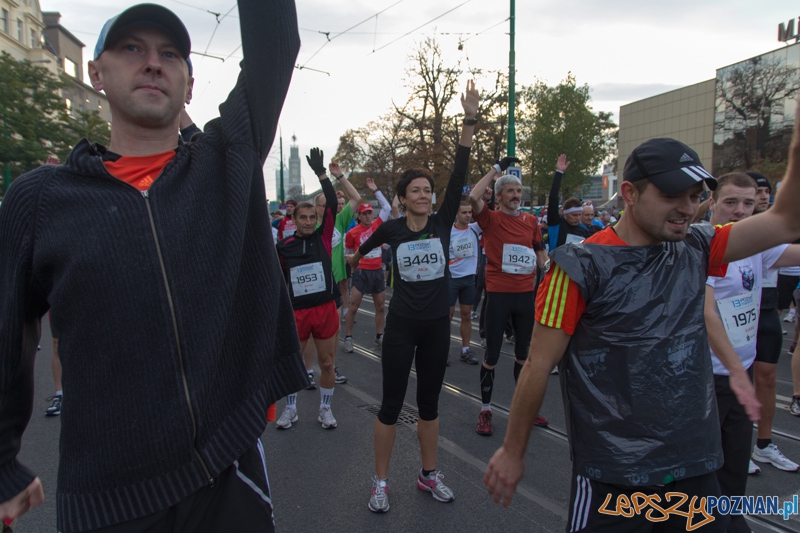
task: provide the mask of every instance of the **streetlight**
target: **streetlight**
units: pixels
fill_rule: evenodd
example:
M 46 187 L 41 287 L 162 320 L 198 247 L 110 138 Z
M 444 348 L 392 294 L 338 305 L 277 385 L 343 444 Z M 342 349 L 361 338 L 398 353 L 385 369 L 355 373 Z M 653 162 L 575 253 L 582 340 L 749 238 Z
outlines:
M 511 157 L 515 157 L 516 140 L 515 129 L 515 51 L 514 47 L 515 41 L 515 0 L 510 0 L 510 40 L 509 63 L 509 98 L 508 102 L 509 110 L 507 143 L 507 156 Z

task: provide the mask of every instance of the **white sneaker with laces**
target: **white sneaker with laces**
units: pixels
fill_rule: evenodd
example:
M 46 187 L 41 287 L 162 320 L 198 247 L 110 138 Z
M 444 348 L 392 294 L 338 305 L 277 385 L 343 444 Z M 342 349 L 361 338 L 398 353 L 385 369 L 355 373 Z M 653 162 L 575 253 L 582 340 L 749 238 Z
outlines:
M 292 409 L 289 407 L 285 407 L 281 415 L 276 422 L 277 429 L 287 429 L 291 428 L 293 423 L 297 422 L 299 418 L 298 417 L 296 409 Z
M 789 312 L 787 314 L 783 321 L 786 322 L 790 323 L 794 321 L 796 317 L 796 312 L 795 308 L 791 308 Z
M 337 427 L 337 421 L 333 416 L 330 407 L 321 407 L 319 411 L 318 421 L 322 424 L 323 429 L 332 429 Z
M 781 470 L 791 472 L 797 471 L 800 467 L 800 465 L 797 464 L 785 457 L 774 443 L 770 443 L 766 448 L 762 449 L 755 447 L 752 457 L 753 460 L 763 463 L 769 463 Z
M 760 474 L 761 470 L 751 459 L 749 462 L 748 474 L 751 475 L 755 475 Z

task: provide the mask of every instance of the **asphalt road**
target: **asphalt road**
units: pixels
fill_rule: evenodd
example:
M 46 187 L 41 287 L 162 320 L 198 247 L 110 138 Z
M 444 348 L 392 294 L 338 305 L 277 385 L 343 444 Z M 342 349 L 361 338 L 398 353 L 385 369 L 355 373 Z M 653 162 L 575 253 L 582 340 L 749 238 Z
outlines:
M 421 465 L 414 423 L 416 382 L 412 373 L 406 398 L 408 416 L 401 418 L 389 473 L 390 513 L 378 516 L 367 509 L 374 466 L 372 430 L 381 395 L 380 351 L 373 343 L 375 328 L 371 300 L 365 297 L 354 331 L 355 353 L 338 352 L 337 367 L 350 381 L 336 388 L 332 406 L 339 428 L 324 431 L 317 421 L 319 391 L 301 391 L 298 396 L 299 421 L 289 430 L 279 431 L 270 423 L 263 435 L 278 530 L 286 532 L 417 531 L 429 530 L 466 532 L 509 531 L 556 532 L 565 531 L 571 469 L 558 376 L 551 376 L 541 414 L 550 419 L 549 429 L 533 428 L 527 457 L 526 474 L 510 508 L 503 509 L 491 502 L 482 483 L 483 470 L 505 434 L 508 407 L 513 393 L 513 346 L 506 344 L 497 369 L 494 397 L 494 435 L 488 438 L 474 433 L 479 410 L 478 367 L 459 362 L 458 318 L 452 324 L 451 362 L 440 401 L 440 434 L 438 466 L 456 497 L 453 503 L 441 504 L 416 488 L 416 474 Z M 17 521 L 17 532 L 55 532 L 55 497 L 60 419 L 43 417 L 53 386 L 50 364 L 52 343 L 45 323 L 36 364 L 34 413 L 23 438 L 20 460 L 39 474 L 45 489 L 45 503 Z M 778 367 L 778 400 L 773 439 L 787 457 L 800 462 L 800 419 L 787 413 L 791 394 L 790 358 L 786 353 L 792 332 L 788 332 Z M 783 502 L 800 493 L 800 473 L 786 473 L 764 464 L 760 475 L 749 477 L 748 494 L 778 496 Z M 755 532 L 800 531 L 798 516 L 785 523 L 779 516 L 750 522 Z M 480 359 L 484 351 L 478 346 L 477 321 L 473 321 L 473 350 Z

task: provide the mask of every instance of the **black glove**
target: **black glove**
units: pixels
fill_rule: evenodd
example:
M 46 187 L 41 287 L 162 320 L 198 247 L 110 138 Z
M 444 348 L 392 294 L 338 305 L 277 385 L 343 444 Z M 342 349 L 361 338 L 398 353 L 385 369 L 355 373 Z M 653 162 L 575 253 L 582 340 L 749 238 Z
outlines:
M 505 157 L 496 163 L 500 168 L 501 172 L 505 172 L 512 163 L 518 163 L 521 161 L 515 157 Z
M 307 161 L 309 165 L 317 176 L 321 176 L 326 174 L 326 169 L 324 165 L 323 151 L 318 148 L 312 148 L 310 151 L 310 155 L 306 157 Z

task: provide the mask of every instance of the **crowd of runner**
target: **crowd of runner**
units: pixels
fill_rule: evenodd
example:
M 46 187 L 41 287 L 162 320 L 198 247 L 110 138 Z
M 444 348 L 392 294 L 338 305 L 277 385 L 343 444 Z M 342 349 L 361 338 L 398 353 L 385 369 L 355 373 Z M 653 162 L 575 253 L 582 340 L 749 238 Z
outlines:
M 625 163 L 620 191 L 624 212 L 597 211 L 591 202 L 562 195 L 561 182 L 570 165 L 567 154 L 557 157 L 547 208 L 539 213 L 523 208 L 522 182 L 507 170 L 522 161 L 504 156 L 470 184 L 468 167 L 481 103 L 471 80 L 461 96 L 463 120 L 450 178 L 437 205 L 430 171 L 414 167 L 399 174 L 390 203 L 374 180 L 364 182 L 380 211 L 353 186 L 337 164 L 314 147 L 306 158 L 323 191 L 309 201 L 288 200 L 283 211 L 269 216 L 260 170 L 272 140 L 298 47 L 293 2 L 239 1 L 246 70 L 215 120 L 200 131 L 182 108 L 191 98 L 190 40 L 182 22 L 166 8 L 145 4 L 128 9 L 105 25 L 89 68 L 93 84 L 130 113 L 116 112 L 109 148 L 82 141 L 63 164 L 53 161 L 14 182 L 0 210 L 0 421 L 0 518 L 9 522 L 43 500 L 37 477 L 16 460 L 32 406 L 32 371 L 41 317 L 50 310 L 55 390 L 45 416 L 63 415 L 58 503 L 59 531 L 134 531 L 171 523 L 178 529 L 256 531 L 273 521 L 261 436 L 270 405 L 283 404 L 274 426 L 284 431 L 299 421 L 297 390 L 319 388 L 319 425 L 328 431 L 338 427 L 333 412 L 335 385 L 348 382 L 336 367 L 337 353 L 354 353 L 353 326 L 365 294 L 371 295 L 375 310 L 374 349 L 380 353 L 383 397 L 373 431 L 375 468 L 367 507 L 378 514 L 389 511 L 389 466 L 412 365 L 416 368 L 420 466 L 415 485 L 441 503 L 456 499 L 437 466 L 440 397 L 449 360 L 451 321 L 458 310 L 462 364 L 475 365 L 474 386 L 482 401 L 474 431 L 484 437 L 492 436 L 492 399 L 503 340 L 513 343 L 515 389 L 506 436 L 485 471 L 484 482 L 495 501 L 508 507 L 522 477 L 531 427 L 549 425 L 540 410 L 550 374 L 559 373 L 573 459 L 568 531 L 637 531 L 652 526 L 644 516 L 612 516 L 598 512 L 605 497 L 681 492 L 689 496 L 740 496 L 761 462 L 789 472 L 800 468 L 772 443 L 777 364 L 784 334 L 780 320 L 785 309 L 796 322 L 794 352 L 800 327 L 796 300 L 800 262 L 800 183 L 800 137 L 795 130 L 787 173 L 773 203 L 772 184 L 762 174 L 737 172 L 713 178 L 691 147 L 671 139 L 650 139 L 635 149 Z M 126 98 L 120 72 L 169 84 L 175 90 Z M 143 396 L 123 426 L 109 416 L 120 404 L 100 405 L 110 392 Z M 704 531 L 750 531 L 742 517 L 719 516 Z M 792 360 L 795 390 L 789 413 L 800 417 L 800 356 Z M 472 320 L 478 319 L 483 354 L 472 351 Z M 84 233 L 100 219 L 104 229 L 89 240 Z M 752 421 L 758 421 L 757 443 L 752 447 Z M 158 108 L 163 120 L 148 115 L 147 106 Z M 262 42 L 267 19 L 271 47 Z M 136 377 L 146 360 L 148 378 Z

